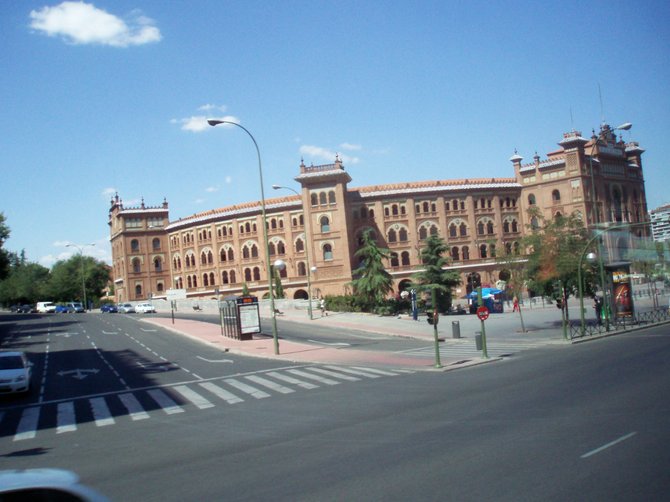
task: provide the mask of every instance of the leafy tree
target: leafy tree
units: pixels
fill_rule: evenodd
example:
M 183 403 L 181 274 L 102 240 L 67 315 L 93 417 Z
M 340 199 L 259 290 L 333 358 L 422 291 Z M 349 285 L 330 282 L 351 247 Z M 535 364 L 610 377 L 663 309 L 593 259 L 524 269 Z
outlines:
M 106 264 L 91 257 L 75 255 L 68 259 L 59 261 L 52 267 L 50 279 L 47 290 L 49 297 L 56 301 L 78 300 L 83 302 L 82 277 L 83 272 L 87 300 L 92 300 L 100 297 L 109 280 L 109 269 Z
M 359 259 L 360 265 L 354 272 L 355 279 L 351 282 L 355 295 L 366 301 L 366 303 L 374 305 L 382 303 L 390 290 L 391 292 L 393 285 L 393 279 L 389 272 L 387 271 L 383 260 L 391 258 L 388 249 L 380 248 L 373 237 L 373 233 L 372 229 L 368 229 L 363 232 L 361 247 L 356 251 L 355 256 Z
M 250 294 L 248 286 L 246 282 L 244 282 L 242 286 L 242 290 L 241 292 L 242 296 L 249 296 Z
M 9 273 L 3 281 L 0 281 L 0 303 L 5 305 L 20 304 L 33 304 L 46 298 L 46 289 L 49 279 L 49 270 L 39 264 L 27 262 L 23 252 L 19 255 L 12 253 L 9 254 L 9 263 L 10 261 Z
M 578 271 L 579 259 L 589 239 L 588 232 L 577 215 L 559 216 L 549 221 L 545 220 L 537 209 L 530 209 L 529 215 L 536 218 L 540 224 L 531 228 L 531 234 L 524 238 L 523 242 L 528 251 L 527 275 L 530 289 L 545 296 L 559 300 L 566 299 L 578 291 Z M 585 267 L 583 274 L 585 285 L 584 294 L 593 294 L 594 275 L 590 267 Z
M 421 249 L 420 255 L 423 265 L 423 269 L 412 276 L 418 291 L 425 292 L 435 292 L 436 304 L 432 306 L 442 312 L 447 312 L 451 309 L 452 301 L 452 289 L 462 283 L 458 272 L 454 270 L 446 270 L 444 267 L 448 265 L 449 261 L 445 256 L 449 248 L 442 238 L 436 235 L 432 235 L 425 241 L 425 247 Z
M 4 243 L 10 236 L 10 228 L 6 225 L 4 213 L 0 213 L 0 280 L 4 279 L 9 274 L 10 264 L 10 256 L 8 252 L 3 249 Z

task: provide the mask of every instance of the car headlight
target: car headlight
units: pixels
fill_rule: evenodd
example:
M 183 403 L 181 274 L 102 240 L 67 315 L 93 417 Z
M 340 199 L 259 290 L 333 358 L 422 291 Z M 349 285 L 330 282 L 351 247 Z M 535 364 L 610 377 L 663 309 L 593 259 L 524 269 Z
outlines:
M 25 375 L 21 375 L 16 378 L 17 383 L 18 382 L 20 382 L 26 380 L 26 376 Z

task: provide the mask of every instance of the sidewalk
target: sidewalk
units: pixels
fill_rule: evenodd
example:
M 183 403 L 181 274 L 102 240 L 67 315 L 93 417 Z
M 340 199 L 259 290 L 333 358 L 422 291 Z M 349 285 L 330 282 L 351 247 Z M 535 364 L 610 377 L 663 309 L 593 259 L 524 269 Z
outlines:
M 442 368 L 436 368 L 434 359 L 420 358 L 392 352 L 361 350 L 344 347 L 320 346 L 290 341 L 279 338 L 279 354 L 275 354 L 274 341 L 271 335 L 270 309 L 263 305 L 261 312 L 263 334 L 255 335 L 252 340 L 241 341 L 222 336 L 219 325 L 193 320 L 162 318 L 154 317 L 143 320 L 231 353 L 296 363 L 346 364 L 401 368 L 412 370 L 448 370 L 495 361 L 500 358 L 470 358 L 464 362 L 462 357 L 450 358 L 441 357 Z M 326 323 L 330 327 L 389 336 L 407 337 L 424 341 L 428 345 L 434 343 L 433 327 L 422 317 L 416 322 L 408 316 L 388 317 L 358 313 L 330 313 L 322 317 L 320 310 L 315 309 L 311 321 L 306 310 L 284 309 L 279 305 L 278 321 L 288 321 L 316 325 Z M 522 332 L 518 313 L 492 314 L 486 322 L 487 340 L 503 340 L 509 343 L 528 340 L 529 338 L 545 340 L 549 343 L 569 343 L 564 340 L 560 322 L 560 311 L 554 307 L 524 309 L 524 316 L 526 332 Z M 481 323 L 475 315 L 440 316 L 438 327 L 439 344 L 475 344 L 475 334 L 481 330 Z M 459 324 L 460 338 L 453 338 L 455 323 Z

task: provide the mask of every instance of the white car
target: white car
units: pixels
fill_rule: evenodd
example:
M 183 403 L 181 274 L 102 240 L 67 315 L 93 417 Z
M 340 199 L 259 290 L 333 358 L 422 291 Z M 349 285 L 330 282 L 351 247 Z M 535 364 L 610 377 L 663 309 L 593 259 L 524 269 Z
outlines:
M 132 304 L 128 303 L 118 304 L 118 312 L 123 313 L 135 313 L 135 309 Z
M 18 351 L 0 351 L 0 394 L 5 393 L 17 393 L 26 392 L 30 391 L 31 371 L 32 364 L 28 360 L 24 352 Z
M 142 303 L 135 305 L 135 312 L 140 313 L 156 313 L 156 310 L 154 306 L 150 303 Z
M 38 302 L 36 305 L 36 311 L 39 313 L 54 313 L 56 310 L 56 305 L 52 302 Z

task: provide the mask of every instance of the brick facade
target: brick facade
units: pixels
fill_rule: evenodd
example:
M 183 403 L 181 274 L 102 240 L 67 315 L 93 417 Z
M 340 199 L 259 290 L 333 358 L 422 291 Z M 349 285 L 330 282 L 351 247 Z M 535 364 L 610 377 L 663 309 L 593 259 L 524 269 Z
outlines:
M 564 134 L 558 149 L 542 160 L 537 155 L 526 165 L 516 153 L 511 159 L 515 177 L 506 178 L 423 181 L 350 188 L 351 178 L 339 158 L 331 165 L 307 166 L 302 163 L 296 180 L 301 186 L 301 194 L 265 200 L 271 263 L 280 258 L 286 265 L 281 279 L 287 298 L 307 298 L 307 276 L 310 272 L 313 297 L 346 293 L 356 265 L 355 253 L 361 233 L 371 227 L 379 244 L 393 253 L 387 267 L 394 278 L 394 292 L 399 292 L 420 266 L 419 251 L 423 240 L 434 233 L 444 237 L 449 247 L 453 268 L 462 273 L 463 285 L 455 294 L 462 297 L 474 284 L 495 285 L 501 271 L 495 255 L 523 253 L 519 241 L 535 222 L 529 219 L 528 209 L 535 205 L 546 218 L 578 212 L 589 227 L 608 222 L 641 222 L 648 218 L 639 144 L 619 142 L 607 124 L 588 140 L 575 131 Z M 253 202 L 206 211 L 170 222 L 167 200 L 157 207 L 125 208 L 119 196 L 112 198 L 109 219 L 113 261 L 112 267 L 117 301 L 132 301 L 165 296 L 167 288 L 185 289 L 190 298 L 213 298 L 217 288 L 223 295 L 240 294 L 245 282 L 251 293 L 262 297 L 267 291 L 268 281 L 260 202 Z M 646 230 L 639 229 L 637 235 L 646 235 Z

